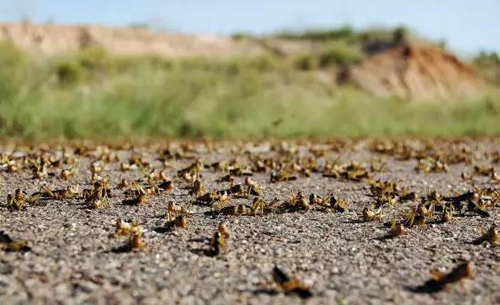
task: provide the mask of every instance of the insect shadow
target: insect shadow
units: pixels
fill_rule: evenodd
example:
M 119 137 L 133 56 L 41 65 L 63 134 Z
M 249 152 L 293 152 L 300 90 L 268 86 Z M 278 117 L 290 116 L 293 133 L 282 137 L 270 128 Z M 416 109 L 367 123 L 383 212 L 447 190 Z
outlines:
M 439 292 L 443 289 L 443 286 L 439 284 L 439 282 L 433 279 L 426 281 L 423 285 L 415 286 L 407 286 L 404 288 L 408 291 L 421 294 L 433 294 Z

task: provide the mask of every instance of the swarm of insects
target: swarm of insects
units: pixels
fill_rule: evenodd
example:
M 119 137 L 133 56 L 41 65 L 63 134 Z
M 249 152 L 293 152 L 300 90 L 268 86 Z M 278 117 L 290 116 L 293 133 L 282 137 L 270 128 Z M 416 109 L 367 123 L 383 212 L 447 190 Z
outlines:
M 276 241 L 288 240 L 288 236 L 280 236 L 269 223 L 283 221 L 283 225 L 289 225 L 289 220 L 297 221 L 297 237 L 303 232 L 302 224 L 315 231 L 321 226 L 336 226 L 338 222 L 356 225 L 367 222 L 356 229 L 369 230 L 380 226 L 383 218 L 394 219 L 384 224 L 389 230 L 381 239 L 392 238 L 397 239 L 388 245 L 396 247 L 413 243 L 425 246 L 427 235 L 439 234 L 445 230 L 465 230 L 470 216 L 496 219 L 500 201 L 498 167 L 499 153 L 494 151 L 499 140 L 483 142 L 485 147 L 472 145 L 464 140 L 432 140 L 410 139 L 360 140 L 344 140 L 257 141 L 253 143 L 215 143 L 210 140 L 145 144 L 129 143 L 106 145 L 96 145 L 84 143 L 7 148 L 0 152 L 0 178 L 3 190 L 10 187 L 7 203 L 0 210 L 29 210 L 24 213 L 10 213 L 11 218 L 36 216 L 38 208 L 41 212 L 83 208 L 90 221 L 127 212 L 142 217 L 167 219 L 150 236 L 137 221 L 128 222 L 117 219 L 109 236 L 122 245 L 116 251 L 135 251 L 145 248 L 150 237 L 155 243 L 162 238 L 174 242 L 201 231 L 204 223 L 216 221 L 217 225 L 209 238 L 200 239 L 205 244 L 198 251 L 204 255 L 221 258 L 231 248 L 247 244 L 235 239 L 242 232 L 242 240 L 263 233 L 256 242 L 267 246 Z M 433 278 L 416 290 L 424 292 L 436 292 L 474 275 L 472 263 L 463 263 L 446 274 L 433 271 Z M 299 279 L 288 275 L 277 266 L 273 271 L 273 293 L 281 292 L 306 298 L 312 295 L 311 288 Z M 498 227 L 492 226 L 467 242 L 478 246 L 469 248 L 475 251 L 494 251 L 499 242 Z M 0 231 L 0 250 L 5 251 L 30 251 L 29 243 L 13 239 Z M 448 194 L 448 188 L 452 186 L 469 191 Z M 243 249 L 238 249 L 220 261 L 229 261 Z M 416 239 L 398 243 L 399 238 L 409 234 Z M 462 181 L 452 180 L 454 173 L 463 172 Z M 443 188 L 420 194 L 429 187 L 438 187 L 448 184 Z M 414 174 L 418 179 L 399 174 L 403 171 Z M 168 236 L 155 234 L 179 230 Z M 333 217 L 321 213 L 345 213 Z M 234 223 L 233 233 L 225 221 Z M 414 171 L 439 175 L 417 175 Z M 87 209 L 111 208 L 103 211 L 91 211 Z M 111 201 L 125 204 L 111 207 Z M 366 156 L 366 146 L 374 155 Z M 396 164 L 392 160 L 406 160 Z M 455 242 L 463 244 L 459 236 Z M 424 233 L 417 228 L 428 228 Z M 297 268 L 304 269 L 301 261 Z M 199 242 L 198 238 L 187 242 Z
M 340 164 L 336 163 L 326 165 L 323 171 L 323 177 L 335 178 L 338 179 L 349 180 L 358 182 L 366 179 L 370 179 L 372 175 L 371 175 L 369 166 L 365 164 L 355 162 L 344 164 Z
M 449 171 L 447 163 L 441 160 L 428 157 L 429 158 L 422 159 L 418 161 L 418 164 L 415 169 L 417 172 L 432 173 L 446 173 Z
M 456 211 L 460 211 L 463 216 L 467 213 L 471 213 L 480 215 L 482 217 L 490 217 L 490 214 L 487 210 L 491 204 L 490 198 L 487 196 L 482 196 L 477 192 L 470 191 L 456 196 L 448 197 L 444 197 L 443 200 L 450 203 Z

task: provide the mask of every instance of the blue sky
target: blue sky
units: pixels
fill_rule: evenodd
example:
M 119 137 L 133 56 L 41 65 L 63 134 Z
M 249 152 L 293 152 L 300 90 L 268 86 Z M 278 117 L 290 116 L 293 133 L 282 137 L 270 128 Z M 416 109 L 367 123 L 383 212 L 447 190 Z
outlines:
M 35 21 L 44 22 L 48 20 L 65 23 L 94 23 L 117 26 L 124 26 L 133 23 L 149 23 L 159 27 L 183 32 L 227 34 L 240 31 L 259 33 L 266 33 L 286 29 L 296 29 L 328 27 L 350 24 L 357 28 L 405 25 L 430 38 L 446 40 L 450 48 L 463 54 L 470 54 L 482 49 L 500 51 L 500 0 L 383 0 L 379 1 L 347 0 L 253 0 L 249 1 L 237 0 L 147 0 L 140 1 L 126 0 L 94 0 L 80 1 L 54 0 L 0 0 L 0 21 L 12 21 L 27 17 Z

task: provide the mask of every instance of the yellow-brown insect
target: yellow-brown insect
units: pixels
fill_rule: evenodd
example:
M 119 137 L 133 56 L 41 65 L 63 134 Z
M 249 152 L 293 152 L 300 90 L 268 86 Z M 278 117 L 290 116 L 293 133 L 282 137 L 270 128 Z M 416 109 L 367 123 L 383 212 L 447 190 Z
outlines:
M 230 236 L 230 232 L 228 227 L 226 223 L 225 222 L 221 222 L 219 225 L 218 230 L 220 234 L 225 236 L 225 237 L 227 240 Z
M 191 195 L 199 196 L 203 196 L 206 192 L 205 188 L 201 181 L 199 180 L 195 180 L 191 189 L 190 192 Z
M 277 173 L 276 172 L 272 172 L 270 175 L 270 182 L 272 183 L 281 182 L 285 182 L 294 180 L 298 179 L 296 175 L 293 175 L 286 171 L 282 171 Z
M 227 251 L 227 247 L 226 236 L 217 230 L 213 235 L 211 240 L 210 242 L 209 249 L 205 253 L 209 256 L 217 256 Z
M 14 196 L 14 199 L 18 201 L 22 201 L 26 202 L 27 198 L 27 194 L 23 191 L 20 189 L 16 189 Z
M 365 221 L 379 220 L 381 219 L 383 215 L 382 215 L 380 210 L 374 211 L 374 210 L 367 207 L 363 208 L 362 217 Z
M 103 198 L 101 199 L 97 199 L 92 201 L 91 204 L 91 208 L 97 209 L 108 208 L 111 206 L 108 198 Z
M 61 174 L 60 175 L 61 179 L 65 180 L 69 180 L 70 179 L 74 176 L 75 172 L 74 168 L 72 167 L 68 169 L 65 169 L 61 170 Z
M 251 214 L 253 215 L 257 215 L 260 209 L 261 216 L 262 215 L 264 215 L 264 211 L 266 207 L 266 203 L 260 198 L 255 198 L 251 207 Z
M 102 171 L 103 169 L 101 165 L 97 162 L 93 162 L 91 165 L 90 172 L 91 170 L 91 181 L 98 181 L 102 179 L 99 175 Z
M 492 225 L 488 231 L 485 231 L 482 227 L 481 229 L 481 233 L 482 235 L 480 237 L 473 241 L 473 244 L 478 245 L 483 244 L 481 243 L 487 242 L 491 244 L 491 245 L 495 245 L 499 243 L 500 241 L 500 234 L 499 234 L 496 226 Z
M 448 286 L 448 285 L 460 282 L 462 283 L 464 279 L 472 279 L 474 276 L 474 266 L 472 262 L 465 262 L 460 264 L 451 270 L 448 274 L 444 274 L 441 272 L 436 270 L 431 272 L 432 279 L 428 280 L 425 284 L 415 289 L 416 292 L 433 293 L 439 292 Z
M 173 185 L 172 181 L 162 181 L 158 186 L 159 189 L 165 192 L 170 190 L 174 189 L 174 185 Z
M 38 192 L 35 192 L 29 197 L 28 202 L 33 205 L 39 204 L 38 203 L 42 198 L 42 193 Z
M 347 202 L 343 199 L 342 198 L 338 199 L 336 199 L 333 195 L 330 200 L 330 204 L 335 210 L 335 211 L 343 213 L 344 212 L 348 211 L 347 204 Z
M 311 292 L 310 288 L 297 278 L 291 278 L 283 271 L 279 267 L 275 266 L 272 271 L 272 275 L 275 282 L 285 293 L 292 293 L 296 294 L 302 298 L 308 298 L 312 296 L 312 292 Z
M 149 195 L 147 191 L 140 185 L 136 183 L 135 186 L 136 190 L 132 193 L 136 195 L 136 197 L 135 198 L 122 200 L 124 201 L 121 202 L 126 205 L 142 205 L 146 204 L 148 199 L 149 199 Z
M 86 201 L 90 206 L 92 208 L 100 209 L 103 208 L 110 208 L 109 192 L 110 194 L 109 186 L 106 179 L 102 181 L 96 182 L 93 189 L 87 194 Z M 70 193 L 64 195 L 71 195 L 73 191 L 70 191 Z M 58 197 L 56 193 L 57 192 L 53 192 L 56 197 Z
M 401 223 L 397 224 L 395 219 L 393 219 L 392 225 L 389 234 L 389 236 L 393 238 L 400 236 L 407 235 L 407 231 L 408 232 L 405 226 Z
M 126 235 L 141 234 L 141 236 L 143 232 L 143 228 L 135 221 L 131 223 L 124 222 L 120 219 L 118 218 L 116 222 L 116 227 L 115 236 L 124 236 L 122 235 L 128 236 Z
M 408 213 L 407 217 L 406 218 L 403 223 L 405 227 L 411 228 L 416 225 L 420 227 L 425 227 L 425 216 L 421 213 L 425 213 L 428 214 L 427 209 L 426 209 L 420 204 L 416 209 L 412 207 Z
M 117 186 L 118 188 L 123 189 L 132 189 L 132 185 L 130 181 L 129 181 L 124 178 L 122 178 L 122 179 L 118 185 Z
M 224 207 L 216 212 L 216 213 L 220 213 L 224 215 L 233 216 L 253 215 L 252 214 L 252 208 L 248 206 L 241 204 L 240 205 L 230 206 Z
M 7 207 L 10 209 L 20 210 L 24 209 L 24 205 L 29 202 L 28 201 L 26 193 L 20 189 L 16 189 L 14 195 L 10 194 L 7 195 Z
M 129 239 L 129 246 L 132 250 L 139 249 L 145 247 L 145 243 L 143 238 L 142 237 L 142 232 L 141 234 L 135 233 L 136 234 L 132 234 Z
M 36 166 L 33 171 L 33 178 L 36 179 L 40 179 L 40 180 L 44 179 L 48 177 L 47 165 L 45 164 L 41 164 L 43 165 Z
M 305 211 L 312 209 L 312 207 L 308 202 L 302 191 L 299 191 L 295 194 L 292 192 L 290 196 L 283 204 L 283 208 L 284 208 L 291 211 L 302 210 L 307 210 Z
M 9 173 L 13 173 L 18 171 L 19 169 L 18 163 L 14 160 L 12 160 L 7 162 L 7 170 Z
M 324 205 L 326 202 L 326 200 L 317 195 L 313 193 L 311 193 L 309 197 L 309 203 L 311 206 L 318 205 Z
M 132 250 L 136 250 L 145 247 L 145 243 L 143 238 L 144 232 L 142 226 L 139 225 L 137 221 L 133 221 L 132 223 L 128 223 L 124 222 L 120 219 L 117 219 L 115 227 L 116 230 L 114 235 L 111 237 L 127 236 L 128 239 L 125 245 L 115 250 L 115 251 L 120 252 L 126 252 Z
M 248 196 L 252 195 L 259 196 L 262 194 L 262 186 L 256 182 L 250 179 L 250 177 L 246 177 L 245 180 L 245 187 L 246 185 L 245 195 Z
M 179 206 L 173 202 L 169 202 L 168 204 L 167 211 L 167 217 L 168 221 L 172 221 L 178 216 L 179 216 L 182 210 L 180 206 Z
M 444 207 L 443 212 L 441 218 L 442 222 L 450 222 L 453 218 L 454 213 L 454 209 L 453 205 L 448 206 Z
M 10 252 L 24 252 L 29 251 L 32 249 L 28 246 L 28 242 L 24 240 L 16 240 L 12 239 L 9 235 L 2 231 L 0 231 L 0 250 L 4 250 Z
M 177 217 L 176 218 L 168 223 L 167 224 L 166 226 L 169 227 L 176 229 L 177 228 L 187 229 L 188 228 L 188 224 L 187 219 L 185 216 L 182 215 Z

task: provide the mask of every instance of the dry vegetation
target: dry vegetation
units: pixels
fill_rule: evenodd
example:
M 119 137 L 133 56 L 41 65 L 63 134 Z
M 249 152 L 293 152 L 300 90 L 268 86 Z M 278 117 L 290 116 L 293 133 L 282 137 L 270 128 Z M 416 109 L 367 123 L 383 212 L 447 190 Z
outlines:
M 495 135 L 499 133 L 500 107 L 498 95 L 491 94 L 475 98 L 449 98 L 424 102 L 390 97 L 377 97 L 349 86 L 337 86 L 335 73 L 340 67 L 336 56 L 317 55 L 324 68 L 304 68 L 304 56 L 282 57 L 270 54 L 264 54 L 239 58 L 213 59 L 171 59 L 149 56 L 131 58 L 111 56 L 101 48 L 91 47 L 75 53 L 49 58 L 36 58 L 28 56 L 6 41 L 0 43 L 0 136 L 42 139 L 58 137 L 73 138 L 138 138 L 146 136 L 195 137 L 295 136 L 370 135 Z

